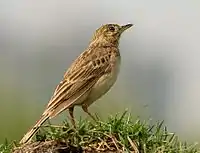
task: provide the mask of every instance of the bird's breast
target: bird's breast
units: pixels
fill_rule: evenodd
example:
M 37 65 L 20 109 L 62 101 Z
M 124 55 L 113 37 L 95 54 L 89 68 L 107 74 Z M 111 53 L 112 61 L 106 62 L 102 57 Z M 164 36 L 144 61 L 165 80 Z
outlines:
M 93 102 L 98 99 L 106 93 L 113 85 L 116 81 L 120 68 L 120 58 L 117 58 L 113 64 L 112 69 L 109 73 L 107 73 L 100 77 L 98 81 L 96 83 L 92 88 L 90 93 L 87 99 L 88 99 L 88 105 L 89 105 Z

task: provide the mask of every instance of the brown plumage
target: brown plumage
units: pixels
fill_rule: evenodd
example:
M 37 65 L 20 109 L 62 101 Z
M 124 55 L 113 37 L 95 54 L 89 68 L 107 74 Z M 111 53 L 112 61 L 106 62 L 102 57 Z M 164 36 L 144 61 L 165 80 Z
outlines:
M 71 66 L 64 75 L 63 79 L 57 87 L 54 93 L 41 117 L 33 127 L 31 130 L 29 130 L 21 140 L 20 143 L 25 143 L 29 141 L 39 128 L 46 120 L 54 117 L 60 113 L 64 110 L 69 109 L 69 113 L 71 118 L 71 121 L 75 128 L 75 122 L 73 114 L 74 106 L 78 105 L 82 106 L 83 110 L 90 116 L 95 119 L 88 111 L 88 107 L 95 101 L 107 92 L 115 82 L 119 71 L 120 61 L 120 55 L 118 46 L 120 37 L 124 31 L 132 26 L 132 24 L 129 24 L 122 26 L 115 24 L 106 24 L 97 29 L 93 36 L 88 48 L 73 62 Z

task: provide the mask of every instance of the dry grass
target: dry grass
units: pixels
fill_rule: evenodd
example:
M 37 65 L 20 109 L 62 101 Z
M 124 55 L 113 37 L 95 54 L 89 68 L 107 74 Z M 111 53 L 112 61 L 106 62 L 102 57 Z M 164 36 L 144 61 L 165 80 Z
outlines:
M 174 134 L 167 131 L 166 127 L 164 127 L 162 122 L 152 125 L 148 122 L 142 122 L 139 120 L 134 121 L 131 119 L 131 115 L 126 112 L 121 115 L 112 116 L 107 119 L 109 120 L 105 122 L 99 121 L 95 123 L 85 120 L 80 120 L 76 130 L 71 127 L 68 122 L 64 122 L 63 126 L 57 126 L 49 124 L 42 127 L 36 136 L 32 143 L 17 147 L 13 150 L 13 146 L 9 144 L 5 145 L 2 145 L 2 151 L 0 149 L 0 152 L 5 152 L 5 153 L 13 151 L 15 153 L 52 153 L 73 152 L 80 153 L 84 152 L 86 153 L 107 152 L 115 152 L 148 153 L 195 153 L 199 152 L 195 145 L 188 145 L 179 141 L 178 137 Z

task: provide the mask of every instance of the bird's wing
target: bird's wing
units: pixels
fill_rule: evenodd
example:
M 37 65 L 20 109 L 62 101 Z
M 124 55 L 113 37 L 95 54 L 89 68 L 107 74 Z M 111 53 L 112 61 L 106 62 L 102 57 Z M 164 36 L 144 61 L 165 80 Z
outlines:
M 110 70 L 110 63 L 111 55 L 105 54 L 100 57 L 98 56 L 92 58 L 88 57 L 93 55 L 89 54 L 91 55 L 88 54 L 86 59 L 85 61 L 83 57 L 80 65 L 78 67 L 78 63 L 74 69 L 65 74 L 65 76 L 63 80 L 57 87 L 52 98 L 51 99 L 44 113 L 48 113 L 53 111 L 58 108 L 57 107 L 62 105 L 64 103 L 62 110 L 66 109 L 72 105 L 81 98 L 84 94 L 89 93 L 89 92 L 92 87 L 98 80 L 101 76 L 109 72 Z M 99 47 L 97 51 L 101 51 L 101 47 L 100 49 Z M 56 110 L 59 111 L 60 113 L 60 110 Z

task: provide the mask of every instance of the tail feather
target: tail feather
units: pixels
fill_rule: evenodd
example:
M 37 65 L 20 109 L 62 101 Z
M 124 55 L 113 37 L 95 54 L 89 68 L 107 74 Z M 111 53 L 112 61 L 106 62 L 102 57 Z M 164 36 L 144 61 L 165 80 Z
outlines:
M 33 136 L 38 130 L 43 123 L 49 118 L 49 115 L 47 114 L 43 114 L 42 116 L 33 127 L 32 129 L 27 132 L 21 140 L 20 143 L 21 144 L 28 143 L 26 142 L 30 141 Z

